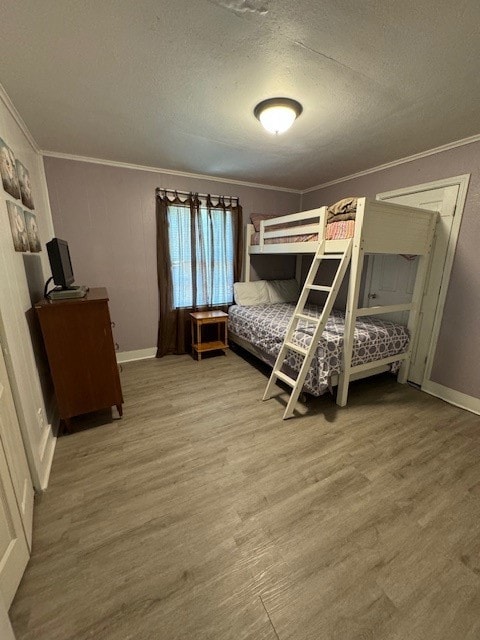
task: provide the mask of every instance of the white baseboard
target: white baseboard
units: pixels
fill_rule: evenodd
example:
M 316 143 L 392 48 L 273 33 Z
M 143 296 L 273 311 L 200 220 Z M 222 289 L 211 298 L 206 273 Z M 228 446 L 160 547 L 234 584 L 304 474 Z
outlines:
M 42 478 L 40 479 L 41 485 L 41 490 L 44 491 L 47 489 L 54 456 L 57 440 L 57 436 L 55 435 L 58 431 L 58 422 L 56 425 L 52 424 L 50 428 L 50 433 L 45 445 L 43 460 L 44 466 L 44 470 Z
M 421 388 L 422 390 L 451 404 L 476 414 L 480 415 L 480 399 L 468 395 L 449 388 L 437 383 L 430 381 L 426 381 Z
M 49 422 L 48 426 L 44 431 L 39 449 L 39 455 L 41 462 L 41 474 L 38 480 L 39 485 L 35 485 L 36 491 L 45 491 L 47 488 L 55 451 L 60 421 L 58 407 L 56 403 L 55 396 L 51 396 L 50 407 L 46 410 L 49 417 Z
M 157 347 L 152 347 L 145 349 L 121 352 L 117 353 L 117 363 L 123 363 L 140 360 L 152 358 L 156 356 Z

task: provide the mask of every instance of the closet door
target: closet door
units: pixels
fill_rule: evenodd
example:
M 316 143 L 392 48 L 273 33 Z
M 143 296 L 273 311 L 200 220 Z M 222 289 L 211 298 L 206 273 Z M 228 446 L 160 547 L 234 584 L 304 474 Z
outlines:
M 12 601 L 29 559 L 29 546 L 27 538 L 31 541 L 33 505 L 33 489 L 7 374 L 3 357 L 2 349 L 0 344 L 0 598 L 8 609 Z
M 399 194 L 381 194 L 376 198 L 391 202 L 435 211 L 439 214 L 424 295 L 419 316 L 419 325 L 415 342 L 413 346 L 408 376 L 408 380 L 419 385 L 423 384 L 428 353 L 431 342 L 440 292 L 444 278 L 444 271 L 454 219 L 459 188 L 458 183 L 450 186 L 431 188 L 419 186 L 405 189 Z M 411 301 L 418 259 L 409 260 L 401 256 L 387 255 L 375 255 L 367 273 L 367 281 L 365 306 L 386 305 L 407 303 Z M 403 312 L 399 314 L 388 314 L 384 318 L 406 324 L 408 314 Z
M 8 610 L 19 584 L 29 559 L 29 551 L 9 471 L 2 440 L 0 438 L 0 596 Z
M 3 445 L 15 494 L 23 525 L 29 548 L 31 548 L 32 534 L 33 507 L 34 491 L 22 438 L 6 368 L 2 350 L 0 344 L 0 439 Z
M 16 640 L 10 622 L 7 611 L 4 604 L 0 597 L 0 638 L 3 640 Z

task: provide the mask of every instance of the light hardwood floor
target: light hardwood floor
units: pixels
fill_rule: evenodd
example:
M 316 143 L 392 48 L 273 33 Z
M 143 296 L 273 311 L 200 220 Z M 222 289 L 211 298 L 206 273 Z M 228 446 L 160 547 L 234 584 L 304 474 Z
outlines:
M 125 364 L 122 379 L 126 403 L 123 419 L 59 439 L 49 489 L 36 502 L 33 555 L 11 610 L 11 618 L 18 640 L 372 640 L 463 640 L 480 638 L 480 418 L 386 378 L 352 384 L 348 407 L 340 410 L 328 396 L 315 400 L 302 418 L 284 421 L 278 400 L 261 401 L 266 375 L 234 353 L 196 362 L 185 356 Z

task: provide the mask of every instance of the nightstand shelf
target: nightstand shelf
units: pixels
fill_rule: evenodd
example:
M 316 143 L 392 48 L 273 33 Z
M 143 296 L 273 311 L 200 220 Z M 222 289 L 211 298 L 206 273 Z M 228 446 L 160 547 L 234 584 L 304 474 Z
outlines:
M 206 352 L 221 350 L 225 352 L 228 348 L 227 328 L 228 320 L 228 314 L 221 311 L 206 311 L 202 312 L 196 312 L 190 313 L 191 319 L 192 351 L 192 355 L 196 352 L 198 360 L 201 360 L 202 354 Z M 202 326 L 211 324 L 217 324 L 217 340 L 202 341 Z

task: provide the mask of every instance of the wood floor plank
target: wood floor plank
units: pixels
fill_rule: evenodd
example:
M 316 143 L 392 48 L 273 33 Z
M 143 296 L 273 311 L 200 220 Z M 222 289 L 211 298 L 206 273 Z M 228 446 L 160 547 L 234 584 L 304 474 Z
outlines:
M 480 638 L 480 419 L 385 376 L 352 384 L 348 407 L 340 410 L 329 396 L 311 400 L 299 409 L 299 417 L 283 422 L 284 391 L 268 402 L 260 401 L 266 380 L 265 370 L 230 351 L 226 356 L 207 357 L 198 363 L 185 355 L 125 364 L 122 378 L 125 400 L 123 420 L 114 420 L 106 413 L 75 420 L 75 434 L 59 439 L 48 492 L 36 497 L 33 555 L 9 614 L 18 640 L 355 640 L 461 640 Z

